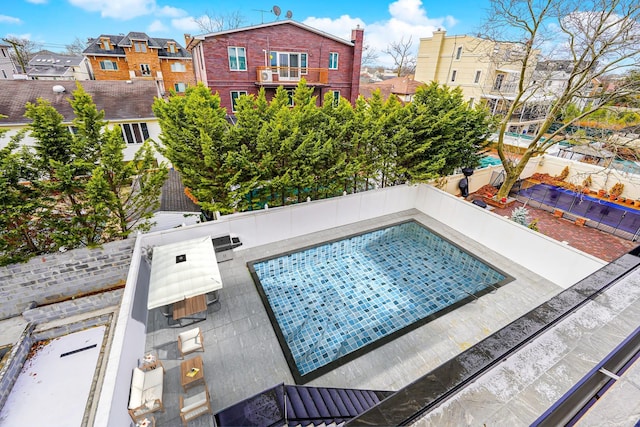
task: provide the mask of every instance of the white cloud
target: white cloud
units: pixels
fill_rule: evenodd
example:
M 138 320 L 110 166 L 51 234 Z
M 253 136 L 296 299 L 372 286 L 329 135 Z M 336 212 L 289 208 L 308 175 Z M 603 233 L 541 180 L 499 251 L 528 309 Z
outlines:
M 417 54 L 420 38 L 428 37 L 439 28 L 446 29 L 456 25 L 457 21 L 453 16 L 430 18 L 421 0 L 398 0 L 389 4 L 389 19 L 366 24 L 359 18 L 353 18 L 348 15 L 344 15 L 336 19 L 309 17 L 303 23 L 342 38 L 349 40 L 352 29 L 359 25 L 365 29 L 365 43 L 379 54 L 378 61 L 381 65 L 392 65 L 392 59 L 383 52 L 391 42 L 398 42 L 403 38 L 405 42 L 411 37 L 413 50 Z
M 0 15 L 0 23 L 15 24 L 20 24 L 23 22 L 18 18 L 17 18 L 5 15 Z
M 189 16 L 185 17 L 176 19 L 172 19 L 171 22 L 172 27 L 182 31 L 189 32 L 196 32 L 200 30 L 200 28 L 193 17 Z
M 36 4 L 45 4 L 49 1 L 47 0 L 25 0 L 29 3 Z
M 126 20 L 141 16 L 148 15 L 154 12 L 157 8 L 155 0 L 68 0 L 72 5 L 91 12 L 100 12 L 101 16 L 104 17 Z
M 167 31 L 169 29 L 159 20 L 155 20 L 147 27 L 147 31 L 150 33 L 162 33 Z
M 158 15 L 173 18 L 177 18 L 185 16 L 189 14 L 186 11 L 182 9 L 169 6 L 163 6 L 157 10 Z

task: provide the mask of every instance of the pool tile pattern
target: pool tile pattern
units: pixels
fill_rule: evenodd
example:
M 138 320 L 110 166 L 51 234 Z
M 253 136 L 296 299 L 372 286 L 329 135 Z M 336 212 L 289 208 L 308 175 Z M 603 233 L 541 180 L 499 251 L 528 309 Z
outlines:
M 367 345 L 428 317 L 505 280 L 506 276 L 415 222 L 411 221 L 287 255 L 253 264 L 257 276 L 300 374 L 305 375 Z

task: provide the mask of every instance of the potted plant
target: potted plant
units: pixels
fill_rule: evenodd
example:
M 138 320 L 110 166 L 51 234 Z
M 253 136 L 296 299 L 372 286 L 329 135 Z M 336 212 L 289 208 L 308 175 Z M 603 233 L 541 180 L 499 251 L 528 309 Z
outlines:
M 622 193 L 624 189 L 624 184 L 617 182 L 610 190 L 610 200 L 614 200 L 621 196 Z
M 598 197 L 604 197 L 606 193 L 607 192 L 603 189 L 599 189 L 601 190 L 598 190 Z

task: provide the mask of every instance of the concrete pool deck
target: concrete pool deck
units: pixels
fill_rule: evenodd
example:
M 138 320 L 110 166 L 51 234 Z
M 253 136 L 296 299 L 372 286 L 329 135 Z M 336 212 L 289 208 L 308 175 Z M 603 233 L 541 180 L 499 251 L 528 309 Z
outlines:
M 385 390 L 398 390 L 480 341 L 559 292 L 562 288 L 474 241 L 417 210 L 410 210 L 252 248 L 235 250 L 234 259 L 219 264 L 224 286 L 219 294 L 220 302 L 209 306 L 208 320 L 195 324 L 203 330 L 205 349 L 203 354 L 205 380 L 211 396 L 212 410 L 216 412 L 265 389 L 281 383 L 293 384 L 294 380 L 247 267 L 247 262 L 411 219 L 419 222 L 492 265 L 512 276 L 515 280 L 507 285 L 396 339 L 308 383 L 307 385 Z M 169 328 L 166 320 L 157 309 L 149 312 L 146 344 L 146 350 L 156 350 L 166 369 L 164 397 L 165 412 L 154 414 L 159 425 L 179 425 L 178 400 L 183 391 L 180 385 L 179 370 L 180 360 L 177 349 L 177 333 L 190 328 Z M 213 425 L 212 417 L 201 417 L 189 425 Z M 188 394 L 198 393 L 199 389 Z

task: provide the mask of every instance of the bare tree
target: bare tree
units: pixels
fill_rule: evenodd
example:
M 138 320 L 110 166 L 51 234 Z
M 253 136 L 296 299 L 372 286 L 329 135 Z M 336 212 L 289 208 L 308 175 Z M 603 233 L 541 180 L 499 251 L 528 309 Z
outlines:
M 392 57 L 396 70 L 397 76 L 402 76 L 414 73 L 416 65 L 416 57 L 414 52 L 412 49 L 412 38 L 411 36 L 405 41 L 403 36 L 398 42 L 391 42 L 384 51 L 384 52 Z
M 66 48 L 65 54 L 70 55 L 82 55 L 82 52 L 86 49 L 88 45 L 88 41 L 87 40 L 83 40 L 78 37 L 76 37 L 71 44 L 65 45 L 65 50 Z
M 201 17 L 194 19 L 200 30 L 206 33 L 210 33 L 225 30 L 238 28 L 246 21 L 239 11 L 233 12 L 226 15 L 220 15 L 206 11 Z
M 22 73 L 26 73 L 26 66 L 36 53 L 43 48 L 41 44 L 25 38 L 20 38 L 12 36 L 8 37 L 1 39 L 11 45 L 13 49 L 10 52 L 11 59 L 20 66 Z
M 378 59 L 379 56 L 377 51 L 367 44 L 366 43 L 363 47 L 362 59 L 361 61 L 362 65 L 369 66 L 374 65 Z
M 497 149 L 505 170 L 505 179 L 496 197 L 506 197 L 520 176 L 531 157 L 544 153 L 553 145 L 567 137 L 567 130 L 574 123 L 630 94 L 639 93 L 638 83 L 628 79 L 614 91 L 600 90 L 599 102 L 589 104 L 578 115 L 556 127 L 551 126 L 559 120 L 567 107 L 577 98 L 585 96 L 593 81 L 607 73 L 619 72 L 630 64 L 637 64 L 640 57 L 640 2 L 633 0 L 491 0 L 485 35 L 494 41 L 502 40 L 506 37 L 517 42 L 520 72 L 514 96 L 500 123 L 497 134 Z M 505 135 L 513 115 L 543 96 L 547 102 L 547 109 L 540 119 L 530 142 L 519 159 L 509 158 Z M 546 52 L 555 59 L 564 59 L 571 62 L 566 85 L 550 97 L 544 90 L 545 82 L 528 78 L 532 63 L 536 63 L 539 52 Z

